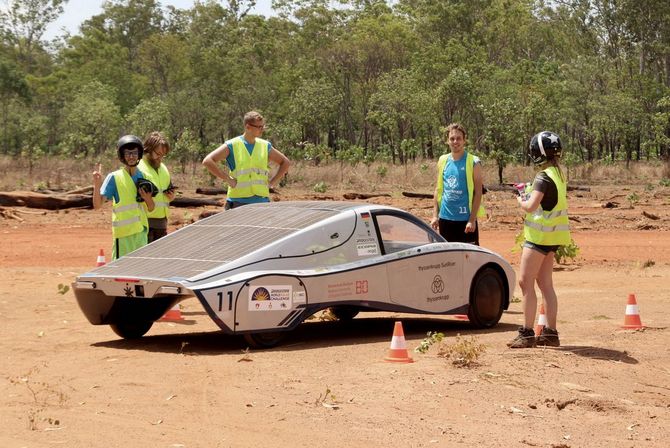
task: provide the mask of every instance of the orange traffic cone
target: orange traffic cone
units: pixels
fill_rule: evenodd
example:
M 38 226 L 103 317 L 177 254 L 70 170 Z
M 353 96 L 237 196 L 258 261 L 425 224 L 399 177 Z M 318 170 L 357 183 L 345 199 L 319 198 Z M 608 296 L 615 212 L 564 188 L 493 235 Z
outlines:
M 106 258 L 105 260 L 104 250 L 101 248 L 99 252 L 99 255 L 97 256 L 96 267 L 98 267 L 102 266 L 106 264 Z
M 544 307 L 544 303 L 541 303 L 539 309 L 539 314 L 538 321 L 535 327 L 534 331 L 536 336 L 539 336 L 541 333 L 543 328 L 547 325 L 547 321 Z
M 181 321 L 185 319 L 182 317 L 180 308 L 178 304 L 175 304 L 172 308 L 167 311 L 159 320 L 160 321 Z
M 628 297 L 627 302 L 625 313 L 624 324 L 621 328 L 628 329 L 640 329 L 644 328 L 641 322 L 638 305 L 635 296 L 632 292 Z
M 401 321 L 396 321 L 395 323 L 394 330 L 390 347 L 388 354 L 384 359 L 389 362 L 409 363 L 413 362 L 413 359 L 409 357 L 408 351 L 406 347 L 406 342 L 404 337 L 404 333 Z

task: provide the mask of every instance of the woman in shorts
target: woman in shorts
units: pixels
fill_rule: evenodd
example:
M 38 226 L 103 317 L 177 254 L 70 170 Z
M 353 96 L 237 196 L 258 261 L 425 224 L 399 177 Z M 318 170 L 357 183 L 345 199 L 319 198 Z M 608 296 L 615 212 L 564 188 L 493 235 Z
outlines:
M 559 136 L 552 132 L 542 131 L 531 139 L 529 150 L 530 158 L 539 169 L 532 186 L 528 187 L 525 195 L 520 195 L 517 199 L 521 208 L 526 212 L 524 223 L 524 241 L 521 258 L 519 285 L 523 293 L 524 326 L 519 328 L 517 336 L 506 345 L 512 348 L 526 348 L 538 345 L 560 347 L 560 340 L 556 329 L 557 317 L 557 298 L 552 279 L 554 255 L 561 245 L 569 245 L 571 241 L 567 210 L 567 182 L 560 168 L 559 164 L 562 148 Z M 547 323 L 539 335 L 535 335 L 533 328 L 537 307 L 537 296 L 535 290 L 535 282 L 543 294 Z

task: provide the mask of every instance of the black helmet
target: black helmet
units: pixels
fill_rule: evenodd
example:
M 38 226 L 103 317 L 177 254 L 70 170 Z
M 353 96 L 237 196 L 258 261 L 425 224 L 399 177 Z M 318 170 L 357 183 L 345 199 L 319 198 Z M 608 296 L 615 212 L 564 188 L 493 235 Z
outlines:
M 127 148 L 131 148 L 135 147 L 139 149 L 138 158 L 138 162 L 142 159 L 143 153 L 143 145 L 142 140 L 138 137 L 134 135 L 124 135 L 118 140 L 117 145 L 117 152 L 119 160 L 126 165 L 124 154 L 124 150 Z
M 544 163 L 546 161 L 560 156 L 562 151 L 562 147 L 560 139 L 558 135 L 550 131 L 542 131 L 531 138 L 529 150 L 531 160 L 536 165 Z
M 136 182 L 136 187 L 138 191 L 136 198 L 136 202 L 142 202 L 143 200 L 139 194 L 139 190 L 141 189 L 148 193 L 151 193 L 151 196 L 154 197 L 158 194 L 159 190 L 156 185 L 149 180 L 144 178 L 139 178 Z

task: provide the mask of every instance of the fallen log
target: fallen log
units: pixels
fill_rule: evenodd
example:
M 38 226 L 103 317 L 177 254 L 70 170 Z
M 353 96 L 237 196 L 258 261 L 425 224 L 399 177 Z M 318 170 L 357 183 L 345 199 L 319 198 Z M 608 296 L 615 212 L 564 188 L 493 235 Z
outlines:
M 87 194 L 92 195 L 93 191 L 93 186 L 91 185 L 89 186 L 83 187 L 65 192 L 65 194 Z
M 344 193 L 343 196 L 344 198 L 349 200 L 360 199 L 368 199 L 378 197 L 391 197 L 391 195 L 387 193 L 370 194 L 364 193 Z
M 227 195 L 227 188 L 207 187 L 199 187 L 195 189 L 196 194 L 211 195 Z M 278 193 L 272 186 L 269 190 L 270 193 Z
M 0 192 L 0 205 L 9 206 L 25 206 L 31 208 L 36 208 L 52 210 L 57 210 L 71 208 L 92 208 L 92 198 L 90 195 L 70 194 L 45 194 L 27 191 L 20 191 L 16 192 Z
M 433 194 L 420 193 L 412 192 L 407 192 L 403 191 L 402 194 L 403 196 L 412 198 L 433 199 Z
M 507 183 L 505 184 L 497 184 L 485 185 L 485 189 L 489 191 L 511 191 L 513 192 L 517 190 L 513 183 Z M 583 186 L 579 186 L 567 185 L 567 191 L 584 191 L 589 192 L 591 191 L 590 187 Z
M 21 222 L 24 220 L 20 217 L 19 217 L 15 210 L 8 208 L 0 206 L 0 217 L 7 219 L 14 219 L 19 221 Z
M 199 187 L 195 190 L 196 194 L 210 195 L 223 195 L 227 194 L 227 188 L 205 187 Z
M 197 207 L 210 205 L 211 206 L 224 206 L 224 200 L 222 199 L 196 198 L 178 197 L 170 202 L 170 206 L 177 207 Z
M 650 219 L 655 220 L 661 219 L 656 215 L 655 214 L 649 213 L 645 211 L 642 211 L 642 215 Z

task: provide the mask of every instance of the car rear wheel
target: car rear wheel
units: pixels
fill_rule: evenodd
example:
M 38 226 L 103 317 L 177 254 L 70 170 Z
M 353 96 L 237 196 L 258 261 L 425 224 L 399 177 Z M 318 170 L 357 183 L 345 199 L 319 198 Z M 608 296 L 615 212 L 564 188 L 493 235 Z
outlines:
M 246 342 L 253 348 L 270 348 L 274 347 L 280 343 L 285 336 L 285 332 L 265 332 L 261 333 L 247 333 L 243 335 Z
M 351 306 L 338 306 L 332 307 L 330 309 L 331 314 L 335 316 L 339 321 L 347 321 L 351 320 L 359 313 L 359 309 L 355 307 Z
M 121 322 L 113 324 L 110 324 L 111 329 L 119 336 L 125 339 L 136 339 L 141 337 L 146 334 L 153 325 L 153 321 L 130 321 L 126 322 Z
M 495 269 L 491 267 L 486 267 L 478 272 L 475 276 L 472 283 L 470 291 L 470 300 L 468 312 L 468 317 L 471 323 L 477 328 L 489 328 L 495 326 L 499 321 L 503 312 L 505 288 L 504 283 L 499 272 Z

